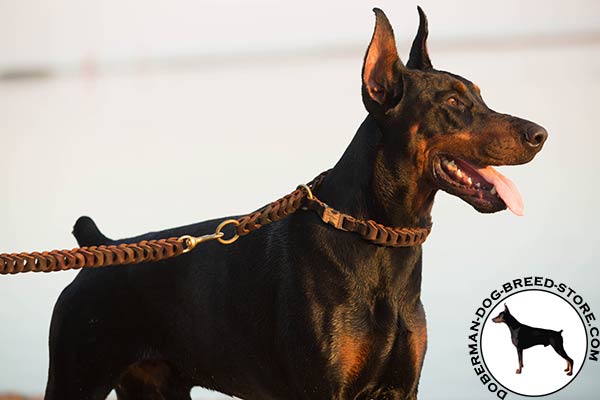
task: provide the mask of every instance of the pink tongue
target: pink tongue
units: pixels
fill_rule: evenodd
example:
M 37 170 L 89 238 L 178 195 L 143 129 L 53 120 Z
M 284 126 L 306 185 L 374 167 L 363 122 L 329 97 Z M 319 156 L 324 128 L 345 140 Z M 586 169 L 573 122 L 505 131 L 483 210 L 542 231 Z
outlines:
M 489 183 L 495 186 L 498 194 L 508 207 L 515 215 L 522 216 L 524 215 L 524 202 L 515 184 L 509 179 L 490 166 L 476 170 L 488 183 Z

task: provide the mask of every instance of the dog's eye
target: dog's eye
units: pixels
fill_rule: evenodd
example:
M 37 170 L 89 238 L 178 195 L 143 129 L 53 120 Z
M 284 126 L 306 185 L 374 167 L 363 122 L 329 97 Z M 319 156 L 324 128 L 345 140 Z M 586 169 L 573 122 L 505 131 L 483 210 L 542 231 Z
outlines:
M 451 105 L 451 106 L 460 108 L 464 107 L 463 103 L 456 97 L 455 96 L 451 96 L 446 100 L 447 104 Z
M 465 104 L 457 97 L 455 96 L 450 96 L 446 101 L 447 104 L 454 108 L 459 110 L 460 112 L 464 112 L 467 108 Z

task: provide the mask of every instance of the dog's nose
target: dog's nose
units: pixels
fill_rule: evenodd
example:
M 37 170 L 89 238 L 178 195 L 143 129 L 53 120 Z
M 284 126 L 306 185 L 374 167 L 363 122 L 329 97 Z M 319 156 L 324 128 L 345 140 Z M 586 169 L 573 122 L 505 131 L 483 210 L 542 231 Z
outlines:
M 547 131 L 543 128 L 539 126 L 535 125 L 528 128 L 525 133 L 525 137 L 527 144 L 534 148 L 539 147 L 545 142 L 548 136 Z

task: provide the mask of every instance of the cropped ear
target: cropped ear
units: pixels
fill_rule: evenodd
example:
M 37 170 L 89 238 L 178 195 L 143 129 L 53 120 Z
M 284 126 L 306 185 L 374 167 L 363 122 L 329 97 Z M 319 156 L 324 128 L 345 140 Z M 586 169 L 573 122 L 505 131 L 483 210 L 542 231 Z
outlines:
M 427 47 L 428 25 L 427 17 L 421 7 L 417 6 L 420 20 L 418 31 L 411 48 L 409 59 L 407 63 L 407 67 L 412 69 L 427 70 L 433 69 L 428 53 Z
M 504 304 L 504 308 L 506 312 L 509 312 L 509 310 L 505 302 Z
M 399 58 L 396 47 L 393 30 L 388 19 L 381 9 L 375 8 L 373 10 L 376 16 L 376 23 L 373 35 L 365 56 L 362 72 L 362 85 L 363 101 L 368 111 L 372 112 L 377 110 L 384 111 L 397 103 L 402 95 L 402 70 L 405 68 Z

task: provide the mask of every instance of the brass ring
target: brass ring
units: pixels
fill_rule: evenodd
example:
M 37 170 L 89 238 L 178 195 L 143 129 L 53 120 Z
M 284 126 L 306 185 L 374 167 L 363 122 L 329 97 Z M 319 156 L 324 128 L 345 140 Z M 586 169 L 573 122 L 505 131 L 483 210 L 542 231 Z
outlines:
M 220 223 L 216 229 L 215 234 L 222 234 L 222 229 L 226 226 L 230 224 L 237 226 L 241 223 L 237 220 L 233 219 L 229 219 L 224 221 Z M 239 236 L 236 232 L 235 235 L 228 239 L 224 239 L 220 236 L 217 240 L 222 244 L 230 244 L 236 241 L 239 237 Z
M 301 184 L 297 186 L 297 190 L 298 189 L 302 188 L 306 190 L 308 197 L 309 200 L 313 200 L 314 198 L 312 191 L 308 185 L 304 184 Z

